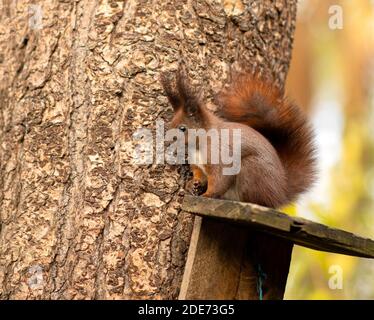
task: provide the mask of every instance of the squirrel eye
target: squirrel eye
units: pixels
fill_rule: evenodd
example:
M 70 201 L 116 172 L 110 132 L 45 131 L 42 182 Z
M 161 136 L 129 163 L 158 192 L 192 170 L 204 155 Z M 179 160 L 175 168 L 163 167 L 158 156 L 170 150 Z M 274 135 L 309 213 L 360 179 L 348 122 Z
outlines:
M 179 129 L 180 130 L 183 132 L 185 132 L 187 129 L 185 125 L 181 125 L 178 127 Z

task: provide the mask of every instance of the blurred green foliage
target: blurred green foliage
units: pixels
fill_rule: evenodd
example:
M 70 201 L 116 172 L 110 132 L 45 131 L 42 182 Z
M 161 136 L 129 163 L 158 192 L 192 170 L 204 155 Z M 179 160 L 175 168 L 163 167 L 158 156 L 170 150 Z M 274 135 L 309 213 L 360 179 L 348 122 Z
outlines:
M 327 125 L 331 119 L 331 126 L 320 126 L 321 118 L 316 119 L 316 131 L 324 131 L 324 135 L 320 142 L 322 146 L 331 137 L 339 137 L 330 141 L 334 148 L 320 148 L 320 163 L 322 175 L 312 192 L 297 206 L 285 209 L 287 213 L 306 217 L 328 225 L 356 233 L 366 237 L 374 238 L 374 79 L 374 1 L 366 0 L 327 0 L 303 0 L 300 4 L 292 63 L 289 77 L 298 81 L 289 81 L 287 90 L 291 95 L 295 93 L 313 117 L 318 108 L 330 108 L 337 104 L 338 114 L 343 120 L 341 133 L 333 121 L 337 114 L 326 109 Z M 285 299 L 374 299 L 374 260 L 356 258 L 295 247 L 286 292 Z M 343 29 L 329 29 L 329 8 L 333 5 L 339 5 L 343 10 Z M 343 289 L 333 289 L 329 287 L 329 280 L 335 273 L 329 273 L 331 266 L 339 266 L 342 271 Z M 327 161 L 330 152 L 336 154 L 332 157 L 335 161 Z M 305 92 L 300 94 L 300 85 Z

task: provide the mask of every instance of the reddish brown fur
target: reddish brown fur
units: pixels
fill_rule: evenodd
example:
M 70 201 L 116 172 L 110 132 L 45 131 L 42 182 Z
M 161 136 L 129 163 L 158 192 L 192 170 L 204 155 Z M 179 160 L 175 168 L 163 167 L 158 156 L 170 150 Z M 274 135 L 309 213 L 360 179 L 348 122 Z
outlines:
M 240 173 L 235 176 L 222 176 L 222 164 L 207 164 L 203 166 L 205 173 L 197 166 L 192 166 L 194 177 L 189 183 L 189 189 L 193 191 L 201 190 L 201 184 L 207 184 L 207 189 L 204 196 L 217 198 L 221 197 L 255 203 L 271 207 L 278 207 L 294 200 L 299 193 L 306 191 L 313 181 L 315 160 L 313 155 L 314 151 L 312 143 L 313 136 L 312 131 L 304 115 L 298 107 L 289 102 L 278 90 L 258 77 L 247 74 L 237 76 L 229 88 L 225 89 L 218 95 L 218 99 L 220 108 L 218 117 L 206 109 L 191 89 L 183 72 L 179 72 L 174 86 L 166 75 L 162 75 L 162 83 L 175 112 L 171 127 L 178 127 L 181 123 L 189 128 L 220 129 L 230 129 L 240 128 L 242 132 L 242 164 Z
M 236 75 L 235 79 L 229 88 L 224 90 L 218 95 L 218 99 L 220 107 L 219 115 L 229 121 L 239 122 L 250 126 L 267 138 L 277 151 L 287 174 L 288 196 L 289 201 L 293 201 L 299 194 L 304 192 L 311 186 L 315 179 L 315 167 L 316 163 L 315 150 L 313 143 L 313 132 L 310 125 L 301 109 L 284 96 L 278 89 L 257 75 L 245 74 Z

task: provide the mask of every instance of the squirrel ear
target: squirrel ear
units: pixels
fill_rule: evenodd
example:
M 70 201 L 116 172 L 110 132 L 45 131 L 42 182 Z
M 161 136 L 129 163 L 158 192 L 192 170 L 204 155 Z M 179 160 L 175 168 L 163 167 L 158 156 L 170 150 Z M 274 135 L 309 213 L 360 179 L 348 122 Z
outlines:
M 193 116 L 199 112 L 200 112 L 201 105 L 200 101 L 201 97 L 201 92 L 198 93 L 194 90 L 192 88 L 189 82 L 186 72 L 183 68 L 179 68 L 177 75 L 176 83 L 178 92 L 182 102 L 182 106 L 184 110 L 188 116 Z
M 166 72 L 162 72 L 160 77 L 161 83 L 167 96 L 170 103 L 175 111 L 181 107 L 182 103 L 181 98 L 178 93 L 175 89 L 172 84 L 171 74 Z
M 169 101 L 173 107 L 174 111 L 178 110 L 179 108 L 183 108 L 187 115 L 191 116 L 195 114 L 200 111 L 200 102 L 201 92 L 197 94 L 191 87 L 185 70 L 180 66 L 176 74 L 175 85 L 171 79 L 171 73 L 162 73 L 160 79 L 161 77 L 161 82 Z

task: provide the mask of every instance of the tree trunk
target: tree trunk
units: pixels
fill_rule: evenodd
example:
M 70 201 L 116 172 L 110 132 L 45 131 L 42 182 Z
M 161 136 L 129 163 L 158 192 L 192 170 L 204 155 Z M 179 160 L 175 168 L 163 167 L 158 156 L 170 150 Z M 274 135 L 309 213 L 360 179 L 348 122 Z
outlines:
M 277 0 L 237 1 L 191 0 L 63 1 L 51 0 L 47 1 L 3 0 L 0 4 L 0 139 L 1 143 L 0 202 L 0 299 L 137 299 L 141 298 L 172 299 L 178 297 L 193 221 L 192 215 L 180 211 L 186 168 L 163 165 L 138 166 L 132 163 L 133 132 L 140 127 L 154 128 L 156 119 L 169 119 L 171 112 L 158 79 L 159 71 L 176 69 L 180 60 L 185 62 L 192 78 L 205 88 L 208 99 L 219 89 L 226 78 L 231 65 L 256 66 L 273 74 L 277 85 L 283 86 L 290 59 L 297 1 Z

